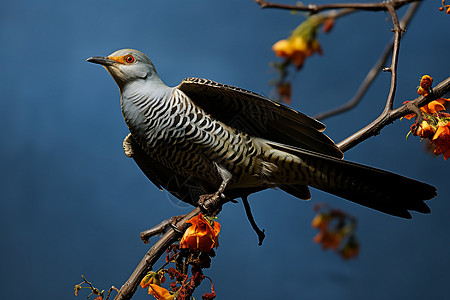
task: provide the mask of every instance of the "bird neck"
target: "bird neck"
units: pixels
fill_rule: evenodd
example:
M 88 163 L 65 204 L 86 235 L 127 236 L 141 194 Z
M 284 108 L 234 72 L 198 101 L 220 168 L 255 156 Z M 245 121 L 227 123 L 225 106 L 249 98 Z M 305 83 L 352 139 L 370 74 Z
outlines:
M 157 109 L 167 103 L 172 96 L 174 89 L 166 85 L 160 80 L 143 80 L 133 82 L 126 86 L 121 92 L 121 106 L 123 115 L 126 123 L 133 137 L 140 143 L 144 143 L 144 139 L 151 138 L 154 134 L 154 130 L 158 128 L 155 122 L 162 113 Z
M 138 80 L 131 82 L 124 86 L 121 90 L 121 94 L 122 98 L 130 100 L 137 99 L 144 97 L 150 101 L 158 99 L 163 99 L 172 89 L 162 82 L 160 78 L 156 76 L 148 77 L 143 80 Z

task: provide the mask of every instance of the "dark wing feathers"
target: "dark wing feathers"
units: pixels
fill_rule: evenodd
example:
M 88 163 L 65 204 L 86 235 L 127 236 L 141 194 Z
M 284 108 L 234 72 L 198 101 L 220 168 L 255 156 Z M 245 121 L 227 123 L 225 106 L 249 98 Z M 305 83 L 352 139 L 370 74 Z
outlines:
M 252 92 L 235 87 L 221 84 L 210 80 L 192 77 L 184 79 L 177 88 L 184 92 L 191 100 L 213 117 L 234 128 L 254 136 L 328 155 L 339 158 L 343 157 L 342 153 L 332 140 L 322 133 L 325 128 L 324 124 L 297 111 Z

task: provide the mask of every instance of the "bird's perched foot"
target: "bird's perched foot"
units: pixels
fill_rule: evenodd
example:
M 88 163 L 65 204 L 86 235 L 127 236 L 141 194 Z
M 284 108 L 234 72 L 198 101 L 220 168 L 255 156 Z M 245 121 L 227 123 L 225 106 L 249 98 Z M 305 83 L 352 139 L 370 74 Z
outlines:
M 223 193 L 227 185 L 232 178 L 232 174 L 228 170 L 216 163 L 214 164 L 222 180 L 222 182 L 218 190 L 213 194 L 209 194 L 200 196 L 198 203 L 199 206 L 206 215 L 214 215 L 220 212 L 221 208 L 224 203 L 232 200 L 226 197 Z
M 227 202 L 226 198 L 222 193 L 218 192 L 217 192 L 213 194 L 208 194 L 200 196 L 198 203 L 198 205 L 202 211 L 205 215 L 216 215 L 221 211 L 223 203 Z
M 177 223 L 185 217 L 184 215 L 179 215 L 181 216 L 174 216 L 167 220 L 165 220 L 159 224 L 155 226 L 140 233 L 141 240 L 145 243 L 148 244 L 150 238 L 156 235 L 164 234 L 170 228 L 174 229 L 177 232 L 181 234 L 182 232 L 179 231 L 177 227 Z

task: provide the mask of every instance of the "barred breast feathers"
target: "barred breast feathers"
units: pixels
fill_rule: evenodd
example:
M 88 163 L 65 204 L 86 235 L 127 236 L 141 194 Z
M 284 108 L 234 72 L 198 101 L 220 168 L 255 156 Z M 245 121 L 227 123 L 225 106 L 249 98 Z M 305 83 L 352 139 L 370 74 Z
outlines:
M 165 164 L 173 164 L 172 158 L 179 156 L 188 156 L 198 162 L 196 168 L 210 168 L 206 165 L 213 161 L 217 162 L 231 172 L 234 176 L 231 184 L 257 186 L 261 183 L 272 186 L 273 175 L 277 173 L 278 166 L 271 161 L 264 160 L 260 158 L 264 148 L 268 148 L 263 139 L 253 138 L 245 133 L 240 132 L 213 118 L 194 103 L 182 91 L 171 87 L 167 92 L 152 96 L 147 94 L 137 93 L 129 94 L 122 106 L 127 108 L 125 118 L 132 134 L 145 151 Z M 184 152 L 176 154 L 172 151 Z

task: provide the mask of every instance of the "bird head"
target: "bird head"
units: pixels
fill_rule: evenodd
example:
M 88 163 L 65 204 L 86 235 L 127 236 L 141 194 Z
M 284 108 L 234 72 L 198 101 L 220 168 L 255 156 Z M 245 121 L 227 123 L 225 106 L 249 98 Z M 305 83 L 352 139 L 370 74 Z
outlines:
M 97 56 L 88 58 L 87 61 L 93 63 L 103 65 L 115 80 L 121 90 L 128 84 L 132 82 L 138 81 L 155 79 L 159 80 L 156 70 L 152 62 L 146 55 L 139 51 L 131 49 L 123 49 L 115 52 L 106 57 Z

